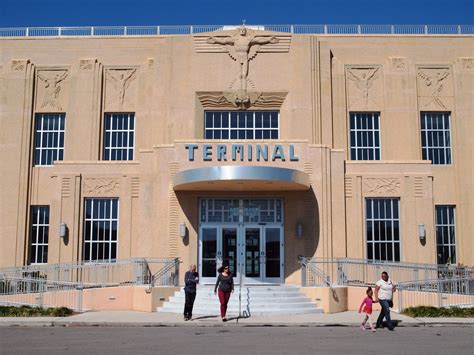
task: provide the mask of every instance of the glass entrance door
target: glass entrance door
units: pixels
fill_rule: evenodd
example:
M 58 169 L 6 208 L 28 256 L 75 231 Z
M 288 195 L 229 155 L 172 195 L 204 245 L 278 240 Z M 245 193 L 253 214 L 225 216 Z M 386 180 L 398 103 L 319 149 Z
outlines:
M 257 283 L 262 282 L 262 273 L 261 266 L 262 262 L 261 255 L 262 251 L 261 236 L 261 229 L 258 225 L 258 227 L 244 227 L 244 238 L 243 242 L 244 250 L 244 257 L 242 261 L 244 266 L 245 283 Z
M 202 282 L 208 284 L 216 283 L 217 269 L 224 264 L 229 265 L 230 269 L 234 276 L 234 283 L 244 282 L 244 284 L 261 283 L 284 283 L 284 245 L 281 201 L 271 199 L 249 200 L 209 200 L 201 200 L 199 242 L 199 270 Z

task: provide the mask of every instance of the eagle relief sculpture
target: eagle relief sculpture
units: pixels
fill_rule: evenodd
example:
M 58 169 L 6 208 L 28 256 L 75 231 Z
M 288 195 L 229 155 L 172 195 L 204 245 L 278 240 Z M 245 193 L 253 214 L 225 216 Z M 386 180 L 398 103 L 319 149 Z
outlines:
M 441 108 L 446 109 L 447 108 L 440 98 L 441 93 L 444 87 L 444 80 L 448 77 L 450 73 L 449 68 L 439 68 L 428 74 L 426 71 L 419 69 L 418 76 L 424 84 L 429 90 L 431 94 L 431 99 L 425 106 L 429 105 L 433 102 L 440 106 Z
M 255 35 L 250 33 L 245 26 L 241 26 L 234 35 L 224 36 L 212 36 L 207 38 L 206 41 L 209 44 L 216 44 L 224 46 L 226 51 L 232 60 L 236 61 L 238 68 L 238 74 L 239 88 L 234 98 L 236 105 L 242 108 L 249 106 L 251 99 L 247 91 L 247 87 L 249 68 L 249 62 L 256 57 L 261 47 L 267 44 L 274 44 L 279 42 L 279 39 L 272 35 Z

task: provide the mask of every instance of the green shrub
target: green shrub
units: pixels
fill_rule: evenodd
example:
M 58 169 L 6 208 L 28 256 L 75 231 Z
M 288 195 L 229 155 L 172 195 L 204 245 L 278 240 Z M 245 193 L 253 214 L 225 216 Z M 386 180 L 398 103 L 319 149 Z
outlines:
M 411 307 L 406 309 L 401 313 L 413 317 L 474 317 L 474 307 L 468 308 L 451 307 L 449 308 L 438 308 L 430 306 L 420 306 L 416 307 Z
M 64 317 L 73 314 L 73 311 L 70 309 L 65 307 L 53 308 L 40 308 L 28 306 L 22 306 L 18 307 L 14 306 L 0 306 L 0 317 L 36 317 L 43 316 Z

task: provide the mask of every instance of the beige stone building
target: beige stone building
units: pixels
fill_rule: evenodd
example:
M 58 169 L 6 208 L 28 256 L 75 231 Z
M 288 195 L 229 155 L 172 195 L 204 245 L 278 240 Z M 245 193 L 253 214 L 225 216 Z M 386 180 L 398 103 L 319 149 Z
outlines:
M 0 38 L 1 199 L 0 224 L 0 267 L 138 257 L 179 257 L 184 264 L 197 263 L 203 282 L 215 280 L 216 268 L 225 262 L 246 283 L 300 283 L 299 256 L 329 258 L 341 257 L 415 263 L 473 265 L 474 193 L 473 185 L 474 41 L 473 35 L 302 35 L 239 28 L 190 35 Z

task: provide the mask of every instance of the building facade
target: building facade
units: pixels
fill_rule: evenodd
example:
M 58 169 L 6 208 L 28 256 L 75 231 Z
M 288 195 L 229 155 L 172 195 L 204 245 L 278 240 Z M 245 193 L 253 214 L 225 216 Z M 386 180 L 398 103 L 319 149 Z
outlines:
M 30 264 L 104 261 L 134 257 L 179 257 L 185 264 L 196 263 L 204 281 L 215 281 L 216 268 L 225 262 L 246 283 L 300 283 L 299 256 L 327 258 L 341 257 L 401 262 L 473 265 L 473 191 L 474 36 L 468 35 L 299 35 L 241 27 L 223 31 L 186 35 L 37 38 L 0 38 L 1 180 L 0 267 Z

